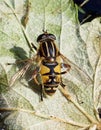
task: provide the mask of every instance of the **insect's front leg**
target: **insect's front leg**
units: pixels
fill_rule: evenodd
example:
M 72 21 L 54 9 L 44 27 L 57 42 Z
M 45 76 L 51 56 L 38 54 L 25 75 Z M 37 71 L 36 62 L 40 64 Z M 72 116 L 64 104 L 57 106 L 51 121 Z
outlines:
M 40 85 L 39 81 L 37 80 L 37 76 L 39 73 L 39 67 L 36 67 L 36 69 L 34 69 L 33 73 L 30 79 L 29 80 L 30 82 L 33 78 L 35 82 L 37 85 Z
M 44 86 L 42 78 L 42 76 L 39 72 L 40 80 L 40 85 L 39 85 L 41 89 L 41 101 L 43 101 L 44 91 Z
M 32 58 L 34 62 L 35 60 L 37 64 L 37 67 L 35 68 L 31 77 L 30 80 L 34 79 L 35 82 L 38 86 L 40 84 L 37 79 L 37 75 L 40 74 L 40 65 L 42 61 L 42 60 L 39 55 L 35 55 L 37 56 Z
M 40 70 L 41 58 L 40 61 L 37 63 L 38 65 L 34 70 L 32 75 L 29 81 L 31 80 L 35 80 L 33 81 L 40 87 L 41 91 L 41 101 L 43 101 L 43 94 L 44 86 L 42 80 L 41 73 L 40 75 Z M 39 74 L 40 80 L 40 82 L 37 77 Z
M 43 101 L 43 94 L 44 86 L 41 78 L 41 74 L 36 72 L 38 71 L 36 69 L 34 72 L 33 78 L 35 82 L 41 89 L 41 101 Z M 40 80 L 40 83 L 37 79 L 37 76 L 39 74 L 41 82 Z
M 43 86 L 44 88 L 43 84 L 40 84 L 41 90 L 41 101 L 43 101 Z

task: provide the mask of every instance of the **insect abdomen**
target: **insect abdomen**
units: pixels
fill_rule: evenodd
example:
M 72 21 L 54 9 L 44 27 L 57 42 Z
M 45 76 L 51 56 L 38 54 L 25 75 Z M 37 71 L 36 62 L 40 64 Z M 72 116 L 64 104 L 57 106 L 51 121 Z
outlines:
M 45 62 L 43 61 L 40 67 L 42 69 L 40 71 L 44 87 L 44 89 L 45 93 L 51 96 L 52 95 L 55 93 L 57 88 L 60 83 L 60 81 L 61 77 L 59 73 L 60 73 L 61 69 L 60 64 L 55 61 L 56 62 Z

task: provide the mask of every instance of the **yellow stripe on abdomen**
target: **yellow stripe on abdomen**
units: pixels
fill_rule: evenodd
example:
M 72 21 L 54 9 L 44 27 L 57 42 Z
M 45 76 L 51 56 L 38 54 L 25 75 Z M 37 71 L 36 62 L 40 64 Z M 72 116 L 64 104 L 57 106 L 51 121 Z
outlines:
M 43 84 L 47 82 L 49 80 L 49 76 L 47 75 L 48 76 L 44 75 L 43 74 L 51 72 L 50 71 L 50 69 L 42 64 L 41 63 L 40 69 L 41 67 L 40 73 L 42 76 L 42 78 Z

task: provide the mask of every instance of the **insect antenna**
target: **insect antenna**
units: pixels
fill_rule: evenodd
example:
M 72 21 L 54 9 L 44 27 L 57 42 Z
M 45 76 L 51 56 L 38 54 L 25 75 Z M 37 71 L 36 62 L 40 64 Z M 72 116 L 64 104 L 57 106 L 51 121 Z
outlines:
M 47 30 L 43 30 L 45 29 L 41 30 L 46 34 L 48 33 Z

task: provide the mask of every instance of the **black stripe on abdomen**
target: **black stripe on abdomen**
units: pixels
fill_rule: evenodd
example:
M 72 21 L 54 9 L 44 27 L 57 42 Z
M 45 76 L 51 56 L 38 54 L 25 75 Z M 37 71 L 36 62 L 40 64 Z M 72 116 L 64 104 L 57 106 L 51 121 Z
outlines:
M 54 85 L 49 85 L 51 84 L 47 85 L 49 84 L 45 85 L 44 86 L 45 93 L 51 96 L 55 93 L 58 87 L 58 84 Z

